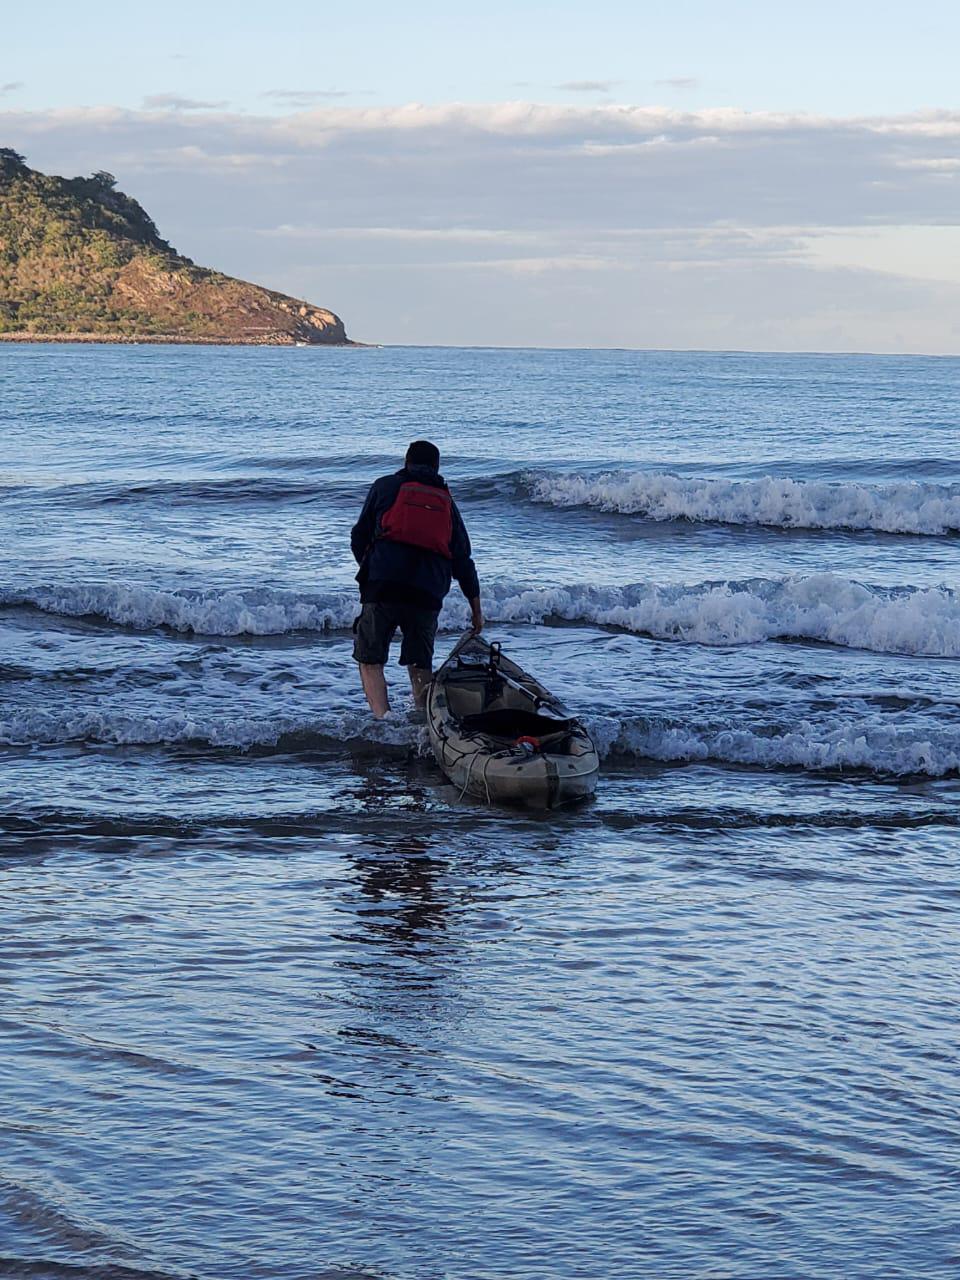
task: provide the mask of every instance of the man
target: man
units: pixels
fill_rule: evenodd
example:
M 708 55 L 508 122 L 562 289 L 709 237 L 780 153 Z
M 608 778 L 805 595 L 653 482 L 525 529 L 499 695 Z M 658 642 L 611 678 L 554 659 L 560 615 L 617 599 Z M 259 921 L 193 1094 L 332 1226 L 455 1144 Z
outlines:
M 390 712 L 384 669 L 390 644 L 399 626 L 402 636 L 399 663 L 407 667 L 416 705 L 423 707 L 432 673 L 433 652 L 439 612 L 454 576 L 470 605 L 474 631 L 482 630 L 483 620 L 478 579 L 467 530 L 439 471 L 440 451 L 429 441 L 416 441 L 409 445 L 402 470 L 374 481 L 351 535 L 351 549 L 360 567 L 356 576 L 361 592 L 361 612 L 354 625 L 354 658 L 358 663 L 364 692 L 373 715 L 380 720 Z

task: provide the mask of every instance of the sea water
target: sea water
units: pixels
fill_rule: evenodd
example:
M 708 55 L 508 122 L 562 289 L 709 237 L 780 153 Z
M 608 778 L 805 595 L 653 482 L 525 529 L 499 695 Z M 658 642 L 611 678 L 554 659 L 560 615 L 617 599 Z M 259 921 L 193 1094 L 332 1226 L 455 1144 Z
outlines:
M 0 1076 L 0 1274 L 21 1277 L 464 1280 L 590 1277 L 947 1277 L 960 1273 L 957 1042 L 960 989 L 960 362 L 948 359 L 611 352 L 0 347 Z M 490 636 L 584 716 L 605 757 L 595 803 L 551 815 L 493 810 L 461 800 L 432 763 L 399 667 L 388 670 L 398 718 L 376 725 L 364 710 L 350 648 L 356 596 L 348 534 L 367 488 L 418 436 L 434 439 L 474 543 Z M 441 658 L 468 617 L 455 588 L 441 615 Z

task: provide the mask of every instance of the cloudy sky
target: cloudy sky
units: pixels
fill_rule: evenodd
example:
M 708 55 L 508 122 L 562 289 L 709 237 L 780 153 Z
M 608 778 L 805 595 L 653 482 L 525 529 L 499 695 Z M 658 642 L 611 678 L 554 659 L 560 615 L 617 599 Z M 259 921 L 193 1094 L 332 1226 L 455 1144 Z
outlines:
M 345 318 L 352 335 L 368 341 L 492 345 L 674 347 L 960 352 L 960 7 L 955 0 L 901 2 L 719 0 L 438 3 L 369 1 L 352 9 L 170 0 L 160 9 L 97 0 L 83 5 L 45 0 L 42 23 L 24 5 L 5 15 L 0 58 L 0 145 L 14 146 L 38 168 L 71 175 L 106 168 L 145 206 L 178 249 L 199 261 L 330 306 Z

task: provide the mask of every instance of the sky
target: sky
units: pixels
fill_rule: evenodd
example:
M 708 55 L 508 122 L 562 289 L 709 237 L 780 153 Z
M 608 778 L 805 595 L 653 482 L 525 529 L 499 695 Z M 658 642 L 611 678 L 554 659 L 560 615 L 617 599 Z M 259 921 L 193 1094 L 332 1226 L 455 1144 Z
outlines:
M 0 48 L 0 139 L 42 170 L 70 175 L 107 168 L 148 209 L 169 241 L 194 260 L 331 307 L 361 341 L 438 344 L 960 353 L 960 3 L 833 0 L 619 2 L 368 3 L 348 8 L 170 0 L 161 7 L 47 0 L 42 8 L 5 10 Z

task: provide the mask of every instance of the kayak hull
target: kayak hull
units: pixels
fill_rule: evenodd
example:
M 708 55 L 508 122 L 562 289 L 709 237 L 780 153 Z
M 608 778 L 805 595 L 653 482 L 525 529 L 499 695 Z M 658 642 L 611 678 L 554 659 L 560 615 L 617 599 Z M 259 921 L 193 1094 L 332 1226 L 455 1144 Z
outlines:
M 434 676 L 427 698 L 427 723 L 431 745 L 441 769 L 462 795 L 493 804 L 509 804 L 547 810 L 580 801 L 594 794 L 599 774 L 599 756 L 587 731 L 542 685 L 479 636 L 464 638 Z

